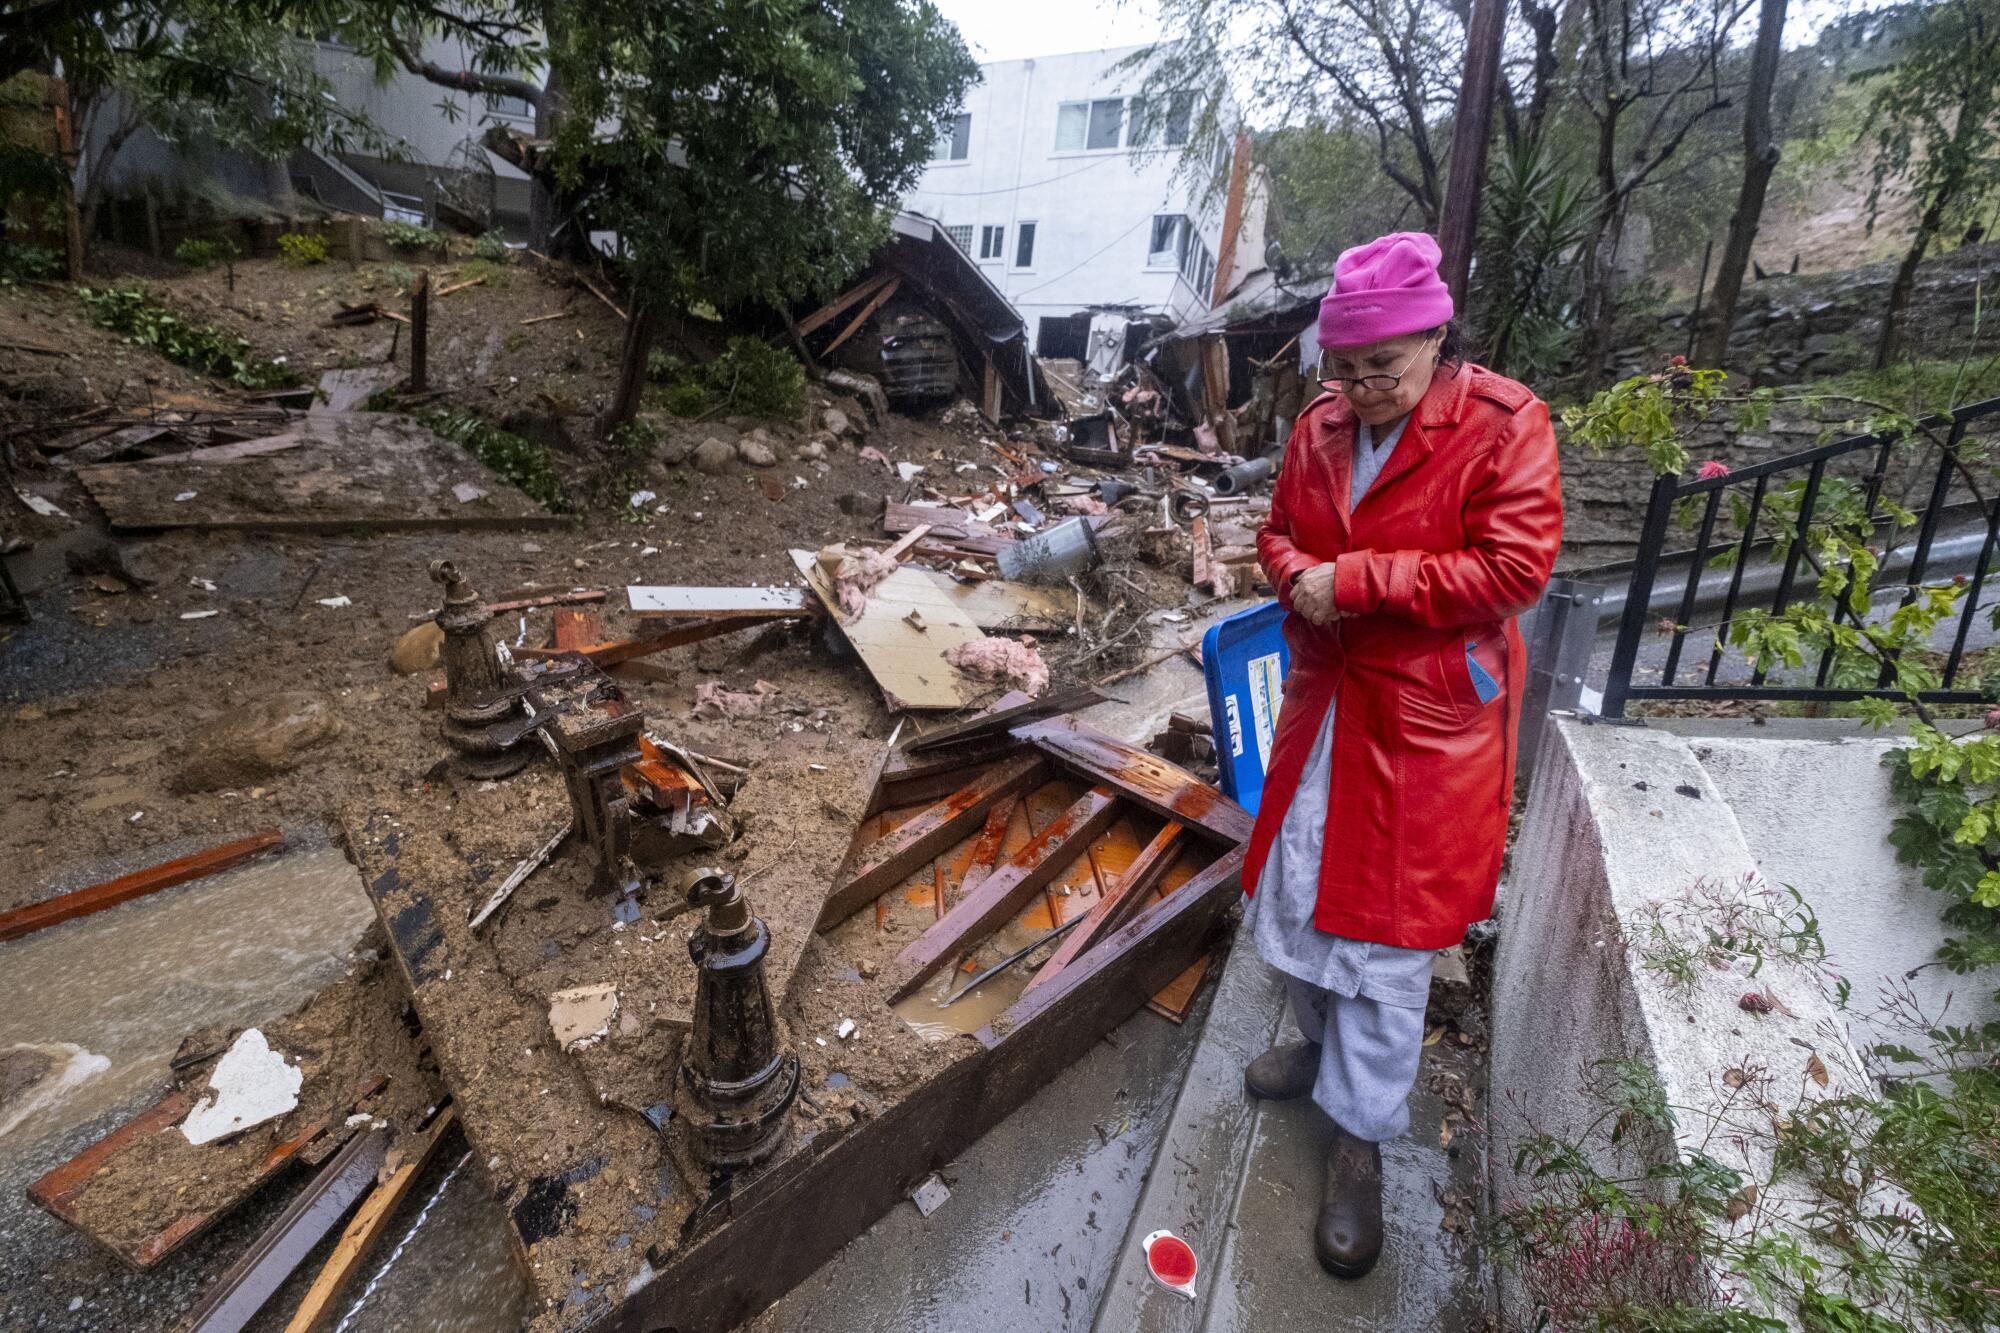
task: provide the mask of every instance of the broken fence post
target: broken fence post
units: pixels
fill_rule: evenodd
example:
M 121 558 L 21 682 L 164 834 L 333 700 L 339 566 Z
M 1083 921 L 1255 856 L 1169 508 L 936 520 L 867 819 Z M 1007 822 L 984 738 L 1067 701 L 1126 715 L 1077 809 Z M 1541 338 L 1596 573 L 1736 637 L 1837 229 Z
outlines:
M 424 392 L 427 387 L 427 347 L 428 317 L 431 289 L 431 275 L 427 269 L 420 273 L 412 292 L 411 317 L 412 338 L 410 372 L 410 387 L 413 392 Z

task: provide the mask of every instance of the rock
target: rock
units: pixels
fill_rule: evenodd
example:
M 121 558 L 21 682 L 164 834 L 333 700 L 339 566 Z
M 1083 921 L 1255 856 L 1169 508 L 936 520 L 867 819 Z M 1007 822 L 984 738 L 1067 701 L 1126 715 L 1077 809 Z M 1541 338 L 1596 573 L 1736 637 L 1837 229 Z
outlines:
M 407 631 L 397 642 L 390 659 L 391 668 L 396 674 L 407 676 L 436 666 L 440 662 L 443 631 L 434 621 L 426 621 Z
M 556 992 L 550 996 L 549 1020 L 552 1033 L 561 1048 L 567 1051 L 575 1051 L 589 1046 L 608 1035 L 609 1025 L 619 1014 L 618 990 L 614 984 L 602 983 L 576 987 Z
M 807 441 L 799 446 L 795 451 L 795 458 L 801 461 L 817 461 L 825 458 L 827 454 L 826 444 L 816 438 Z
M 837 437 L 860 433 L 859 429 L 847 413 L 836 407 L 828 407 L 821 414 L 820 422 L 822 430 Z
M 766 440 L 760 440 L 755 436 L 767 434 L 760 430 L 739 443 L 736 451 L 739 458 L 746 463 L 761 468 L 774 466 L 777 461 L 776 453 Z
M 693 452 L 694 466 L 703 473 L 718 475 L 729 471 L 736 458 L 736 449 L 718 438 L 711 437 L 704 440 Z
M 668 466 L 677 466 L 687 461 L 694 451 L 696 447 L 684 437 L 669 437 L 661 445 L 657 455 L 660 462 Z
M 238 710 L 196 731 L 189 744 L 190 757 L 175 777 L 174 788 L 182 792 L 197 792 L 244 785 L 289 771 L 301 763 L 303 753 L 340 736 L 345 727 L 331 700 L 321 694 L 293 691 L 273 695 L 245 710 Z

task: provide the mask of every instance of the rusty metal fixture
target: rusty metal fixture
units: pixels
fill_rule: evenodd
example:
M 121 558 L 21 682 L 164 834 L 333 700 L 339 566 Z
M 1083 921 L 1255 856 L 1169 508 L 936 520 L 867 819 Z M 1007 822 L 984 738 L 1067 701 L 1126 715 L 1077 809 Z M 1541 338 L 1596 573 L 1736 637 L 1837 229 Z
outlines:
M 691 871 L 680 887 L 689 906 L 706 908 L 706 919 L 688 941 L 697 970 L 693 1028 L 685 1040 L 675 1093 L 680 1112 L 675 1121 L 686 1126 L 688 1150 L 699 1162 L 714 1169 L 750 1166 L 767 1158 L 780 1146 L 799 1084 L 799 1061 L 779 1048 L 775 1018 L 763 972 L 770 934 L 732 877 L 712 867 Z
M 641 877 L 632 857 L 632 797 L 621 776 L 626 765 L 641 761 L 639 740 L 645 725 L 644 714 L 606 684 L 593 693 L 611 692 L 609 697 L 587 699 L 585 707 L 560 709 L 547 725 L 570 798 L 575 827 L 596 854 L 597 864 L 588 893 L 592 896 L 618 895 L 635 898 L 641 886 Z
M 441 653 L 447 683 L 442 734 L 455 753 L 455 765 L 469 778 L 492 779 L 508 776 L 524 767 L 532 754 L 520 729 L 506 725 L 525 712 L 519 695 L 506 690 L 510 682 L 488 626 L 492 616 L 452 561 L 439 559 L 429 564 L 430 577 L 445 588 L 444 603 L 434 619 L 443 634 Z

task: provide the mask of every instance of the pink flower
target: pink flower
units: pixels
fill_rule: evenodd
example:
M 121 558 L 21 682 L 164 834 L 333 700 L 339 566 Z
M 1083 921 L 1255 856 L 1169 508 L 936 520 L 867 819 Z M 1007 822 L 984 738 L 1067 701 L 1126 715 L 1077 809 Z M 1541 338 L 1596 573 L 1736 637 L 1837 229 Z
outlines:
M 1732 470 L 1725 464 L 1716 460 L 1710 460 L 1703 463 L 1698 470 L 1698 479 L 1704 481 L 1729 476 Z

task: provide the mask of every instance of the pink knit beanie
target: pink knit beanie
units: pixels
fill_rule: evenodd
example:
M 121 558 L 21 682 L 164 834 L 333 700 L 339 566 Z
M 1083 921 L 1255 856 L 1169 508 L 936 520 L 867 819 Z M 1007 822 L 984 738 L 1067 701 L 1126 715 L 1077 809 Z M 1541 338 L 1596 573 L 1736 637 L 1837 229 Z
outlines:
M 1442 252 L 1434 237 L 1420 232 L 1393 233 L 1342 253 L 1336 264 L 1333 285 L 1320 304 L 1317 336 L 1321 347 L 1339 348 L 1360 346 L 1396 336 L 1430 330 L 1448 322 L 1455 311 L 1450 293 L 1438 272 Z

